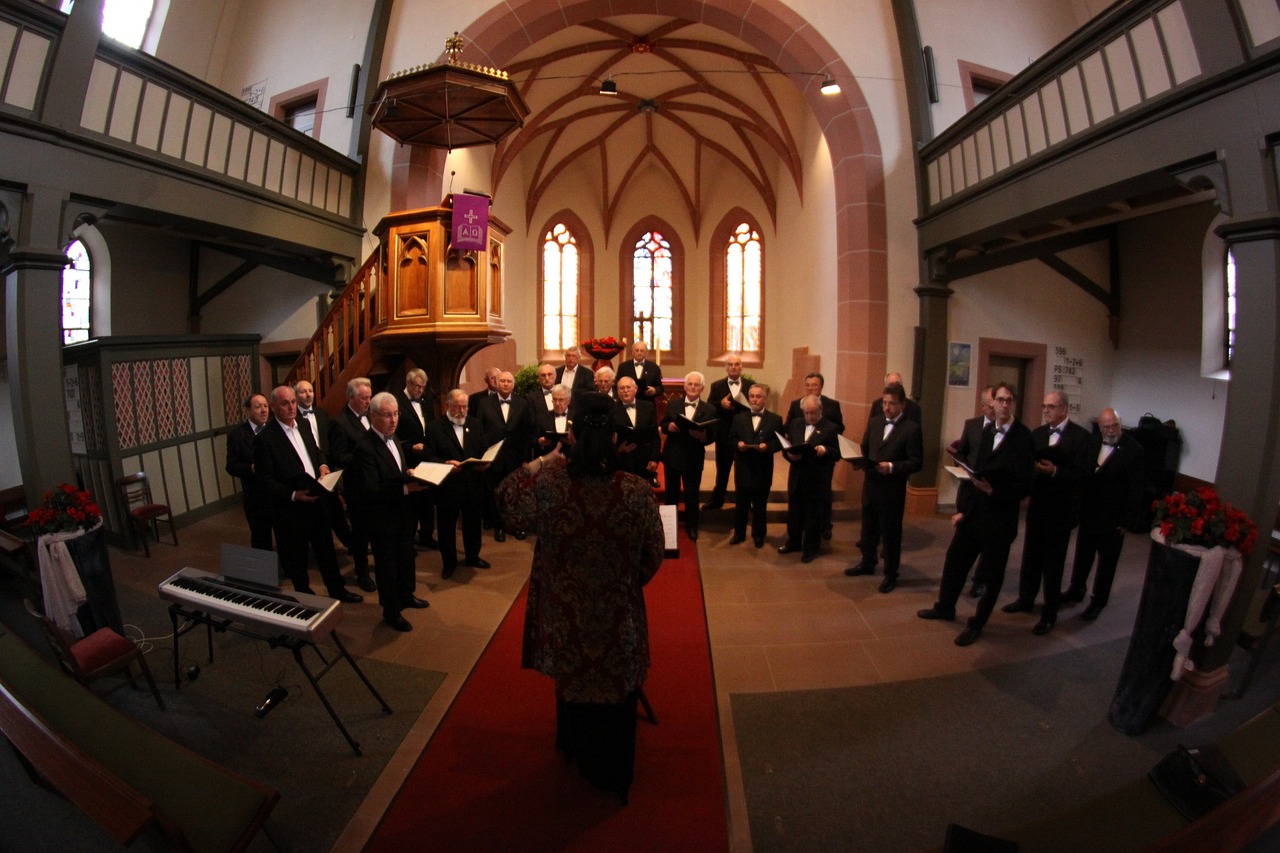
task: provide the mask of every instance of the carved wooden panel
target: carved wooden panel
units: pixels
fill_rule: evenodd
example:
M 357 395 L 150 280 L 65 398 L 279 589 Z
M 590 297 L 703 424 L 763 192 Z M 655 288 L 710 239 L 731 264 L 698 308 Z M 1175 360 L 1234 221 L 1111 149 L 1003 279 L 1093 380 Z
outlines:
M 402 241 L 397 264 L 397 316 L 422 316 L 429 313 L 428 302 L 430 290 L 430 255 L 427 242 L 418 236 L 411 236 Z
M 490 236 L 488 254 L 489 314 L 498 317 L 502 317 L 503 310 L 502 250 L 504 244 Z
M 444 315 L 477 315 L 480 305 L 479 279 L 476 268 L 475 254 L 470 252 L 463 254 L 452 252 L 446 263 L 444 294 Z

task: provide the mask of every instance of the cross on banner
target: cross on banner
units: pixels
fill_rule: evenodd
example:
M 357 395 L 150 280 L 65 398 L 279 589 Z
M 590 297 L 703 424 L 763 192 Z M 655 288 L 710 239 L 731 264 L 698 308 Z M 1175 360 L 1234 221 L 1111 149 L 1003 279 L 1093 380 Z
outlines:
M 487 235 L 489 198 L 482 196 L 463 194 L 454 194 L 453 199 L 453 209 L 451 243 L 454 249 L 461 251 L 483 251 L 487 249 Z

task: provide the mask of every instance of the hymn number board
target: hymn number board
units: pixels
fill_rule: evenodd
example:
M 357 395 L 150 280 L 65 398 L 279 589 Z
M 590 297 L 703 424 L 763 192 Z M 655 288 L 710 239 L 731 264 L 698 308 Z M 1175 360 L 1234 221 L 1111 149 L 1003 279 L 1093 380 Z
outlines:
M 1066 397 L 1068 405 L 1068 417 L 1080 423 L 1081 402 L 1084 370 L 1084 361 L 1082 357 L 1072 355 L 1067 347 L 1054 346 L 1052 389 L 1063 393 Z

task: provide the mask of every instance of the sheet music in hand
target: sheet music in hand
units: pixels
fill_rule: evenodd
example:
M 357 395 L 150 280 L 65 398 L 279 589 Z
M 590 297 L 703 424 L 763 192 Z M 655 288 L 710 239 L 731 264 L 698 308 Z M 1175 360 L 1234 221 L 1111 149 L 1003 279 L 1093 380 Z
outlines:
M 488 448 L 481 457 L 471 457 L 461 462 L 462 465 L 477 464 L 485 464 L 492 463 L 496 458 L 505 440 L 501 440 Z
M 327 474 L 317 479 L 317 482 L 326 490 L 332 492 L 342 477 L 343 472 L 342 468 Z
M 412 477 L 437 486 L 454 470 L 453 466 L 443 463 L 423 462 L 408 471 Z
M 965 469 L 958 466 L 944 466 L 944 469 L 958 481 L 969 480 L 970 478 L 969 474 Z
M 790 452 L 804 456 L 812 456 L 816 455 L 817 445 L 806 443 L 794 444 L 781 432 L 774 431 L 779 439 L 783 453 L 790 451 Z
M 848 438 L 842 435 L 838 435 L 839 451 L 842 459 L 851 460 L 861 460 L 863 456 L 860 445 Z

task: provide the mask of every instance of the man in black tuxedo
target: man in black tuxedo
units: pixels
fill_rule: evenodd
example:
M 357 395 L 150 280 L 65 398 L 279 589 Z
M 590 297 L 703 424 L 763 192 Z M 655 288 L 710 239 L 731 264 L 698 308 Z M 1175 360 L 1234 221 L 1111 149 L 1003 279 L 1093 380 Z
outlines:
M 530 406 L 535 414 L 541 411 L 549 412 L 552 408 L 552 392 L 556 384 L 556 370 L 554 366 L 544 361 L 536 367 L 537 386 L 530 390 L 526 396 L 530 402 Z
M 822 394 L 825 383 L 822 373 L 812 372 L 804 377 L 804 396 L 817 396 L 820 401 L 823 419 L 830 421 L 836 426 L 837 434 L 844 434 L 845 427 L 839 402 Z M 832 525 L 831 521 L 832 503 L 830 475 L 834 472 L 834 463 L 828 470 L 829 477 L 821 506 L 821 516 L 820 527 L 823 538 L 829 540 L 832 536 Z M 788 428 L 795 422 L 802 420 L 801 397 L 791 402 L 784 420 Z
M 982 560 L 986 589 L 966 627 L 954 640 L 958 646 L 969 646 L 978 639 L 994 607 L 1003 583 L 1009 549 L 1017 535 L 1020 503 L 1030 491 L 1034 460 L 1033 442 L 1030 429 L 1013 419 L 1015 392 L 1007 383 L 998 383 L 993 394 L 995 420 L 983 433 L 972 482 L 974 487 L 968 500 L 957 508 L 953 537 L 945 558 L 938 601 L 932 607 L 917 612 L 919 618 L 952 621 L 956 618 L 955 608 L 970 569 L 978 557 Z
M 660 430 L 667 436 L 661 453 L 665 482 L 665 504 L 677 506 L 684 496 L 686 532 L 693 541 L 698 539 L 700 482 L 705 462 L 705 448 L 714 438 L 715 408 L 700 399 L 704 386 L 704 375 L 694 370 L 684 378 L 684 393 L 668 401 L 665 414 L 660 423 Z M 692 426 L 689 422 L 705 426 Z
M 484 429 L 479 419 L 468 415 L 469 403 L 467 394 L 460 389 L 455 389 L 448 394 L 445 418 L 435 419 L 428 424 L 425 437 L 427 460 L 454 465 L 456 469 L 437 488 L 437 534 L 440 545 L 444 579 L 452 578 L 457 565 L 457 527 L 461 516 L 465 564 L 472 567 L 486 569 L 491 565 L 480 556 L 482 520 L 484 501 L 483 465 L 475 463 L 465 466 L 459 464 L 466 459 L 481 457 L 487 448 Z
M 254 465 L 256 475 L 271 504 L 280 567 L 298 592 L 311 593 L 307 569 L 308 547 L 312 551 L 329 596 L 345 603 L 355 603 L 363 600 L 361 595 L 346 590 L 338 566 L 329 525 L 319 495 L 324 490 L 315 480 L 330 472 L 309 428 L 298 423 L 295 391 L 286 384 L 273 389 L 270 400 L 273 416 L 259 433 L 254 444 Z
M 922 426 L 922 412 L 918 402 L 907 396 L 905 400 L 902 416 Z M 872 401 L 869 419 L 883 415 L 883 395 Z M 886 387 L 893 384 L 901 385 L 905 388 L 905 384 L 901 375 L 896 372 L 890 372 L 885 375 L 884 383 Z
M 822 402 L 817 395 L 807 395 L 798 402 L 802 417 L 785 426 L 790 447 L 781 451 L 791 464 L 788 480 L 787 539 L 778 550 L 781 555 L 801 551 L 801 563 L 807 563 L 816 558 L 822 536 L 822 507 L 829 501 L 832 470 L 840 457 L 838 440 L 839 430 L 836 424 L 823 416 Z
M 647 344 L 642 340 L 637 339 L 631 346 L 632 359 L 621 363 L 617 372 L 617 380 L 627 376 L 636 381 L 638 399 L 648 401 L 656 405 L 662 394 L 662 375 L 659 365 L 647 358 Z
M 226 472 L 241 480 L 244 513 L 249 526 L 252 548 L 272 551 L 272 527 L 270 502 L 260 485 L 254 472 L 253 455 L 254 441 L 257 434 L 266 424 L 270 415 L 270 408 L 266 396 L 254 393 L 244 403 L 246 421 L 227 433 Z
M 994 416 L 993 386 L 988 385 L 983 391 L 980 398 L 981 415 L 966 420 L 963 424 L 961 438 L 953 442 L 948 449 L 948 453 L 955 459 L 973 468 L 977 463 L 977 455 L 981 445 L 983 430 L 993 422 Z M 973 582 L 969 592 L 970 597 L 980 598 L 985 590 L 985 584 L 982 565 L 980 560 L 973 573 Z M 956 498 L 956 507 L 966 504 L 973 488 L 971 481 L 965 478 L 958 483 Z M 958 511 L 951 518 L 953 525 L 958 523 L 960 515 Z
M 1122 431 L 1121 420 L 1113 408 L 1105 408 L 1098 417 L 1098 433 L 1092 436 L 1086 456 L 1086 474 L 1083 484 L 1082 508 L 1071 581 L 1063 599 L 1071 603 L 1084 600 L 1089 573 L 1096 554 L 1098 563 L 1091 601 L 1080 617 L 1088 621 L 1096 619 L 1108 602 L 1111 587 L 1127 529 L 1136 529 L 1140 522 L 1143 498 L 1144 452 L 1140 441 Z
M 721 509 L 725 500 L 730 473 L 735 460 L 736 443 L 730 434 L 734 418 L 748 409 L 747 402 L 748 386 L 742 379 L 742 357 L 735 352 L 725 357 L 726 376 L 713 382 L 709 391 L 709 401 L 716 409 L 718 419 L 715 444 L 715 462 L 716 474 L 711 498 L 703 509 Z
M 562 453 L 568 455 L 571 449 L 566 443 L 571 421 L 569 413 L 571 398 L 569 389 L 562 385 L 554 385 L 550 398 L 553 406 L 550 410 L 543 409 L 542 399 L 536 399 L 530 403 L 532 410 L 534 428 L 533 455 L 540 457 L 550 452 L 559 444 Z
M 652 403 L 638 398 L 638 388 L 635 378 L 621 377 L 616 382 L 617 399 L 614 409 L 614 421 L 620 429 L 617 449 L 619 468 L 652 482 L 658 466 L 661 444 L 656 409 Z
M 497 379 L 501 372 L 501 368 L 491 367 L 486 369 L 483 378 L 485 382 L 485 388 L 480 391 L 472 393 L 468 399 L 469 411 L 473 413 L 478 412 L 483 398 L 497 396 Z
M 572 346 L 565 350 L 564 356 L 565 364 L 556 369 L 556 383 L 565 385 L 570 388 L 572 394 L 587 392 L 595 390 L 593 373 L 591 368 L 580 364 L 581 352 L 580 347 Z
M 532 412 L 527 397 L 514 394 L 514 375 L 504 370 L 499 375 L 497 382 L 498 393 L 496 397 L 485 398 L 476 414 L 485 430 L 486 447 L 503 441 L 495 460 L 485 473 L 485 518 L 493 529 L 495 542 L 504 542 L 506 537 L 502 518 L 498 511 L 494 498 L 494 489 L 512 471 L 530 459 L 534 438 Z M 513 531 L 517 539 L 524 539 L 526 534 L 521 530 Z
M 313 384 L 306 380 L 300 380 L 293 385 L 297 402 L 299 423 L 307 423 L 317 444 L 326 459 L 332 459 L 329 441 L 331 420 L 327 411 L 319 406 L 315 405 L 315 394 Z M 337 491 L 326 491 L 321 498 L 332 530 L 344 547 L 351 549 L 351 532 L 342 498 L 340 497 L 341 483 Z
M 425 460 L 425 431 L 427 423 L 433 419 L 435 413 L 426 392 L 428 378 L 426 372 L 418 367 L 406 371 L 404 391 L 395 394 L 399 414 L 396 430 L 396 436 L 405 451 L 407 466 L 412 467 Z M 416 520 L 417 544 L 425 548 L 435 548 L 439 546 L 434 537 L 434 522 L 435 510 L 432 489 L 416 490 L 409 498 Z
M 351 472 L 360 483 L 358 492 L 368 514 L 370 545 L 374 555 L 383 621 L 397 631 L 408 632 L 413 626 L 401 615 L 404 609 L 429 607 L 428 602 L 415 595 L 416 577 L 414 535 L 416 520 L 411 497 L 424 490 L 424 483 L 407 475 L 408 461 L 395 432 L 401 416 L 394 395 L 384 392 L 373 396 L 367 413 L 372 426 L 356 444 Z
M 730 445 L 736 455 L 734 469 L 736 496 L 734 519 L 734 532 L 730 540 L 731 545 L 745 541 L 749 513 L 753 540 L 756 548 L 763 548 L 767 529 L 767 505 L 773 479 L 774 457 L 781 447 L 778 435 L 784 428 L 781 417 L 765 408 L 769 389 L 767 385 L 753 384 L 747 394 L 748 408 L 735 416 L 729 425 Z
M 1032 630 L 1037 635 L 1047 634 L 1054 627 L 1062 596 L 1061 584 L 1071 531 L 1079 523 L 1080 491 L 1087 468 L 1089 432 L 1068 418 L 1066 396 L 1055 390 L 1045 396 L 1042 406 L 1044 423 L 1032 432 L 1034 447 L 1034 473 L 1028 506 L 1018 597 L 1001 609 L 1006 613 L 1032 612 L 1037 593 L 1043 582 L 1044 602 L 1040 619 Z
M 884 544 L 884 579 L 879 588 L 880 593 L 890 593 L 896 586 L 900 563 L 902 528 L 908 477 L 923 468 L 923 443 L 920 425 L 905 416 L 905 392 L 901 384 L 893 383 L 885 387 L 882 397 L 882 414 L 871 417 L 862 441 L 860 466 L 864 472 L 862 499 L 861 563 L 845 570 L 846 576 L 874 575 L 882 533 Z
M 372 395 L 371 381 L 365 377 L 357 377 L 348 381 L 346 391 L 346 404 L 340 413 L 331 419 L 329 430 L 329 451 L 327 457 L 337 469 L 345 470 L 353 463 L 355 446 L 369 427 L 367 412 Z M 348 549 L 352 557 L 357 583 L 367 593 L 377 588 L 369 570 L 367 518 L 361 507 L 359 496 L 352 491 L 359 489 L 359 483 L 354 479 L 343 483 L 342 489 L 351 531 L 348 541 Z

